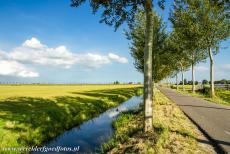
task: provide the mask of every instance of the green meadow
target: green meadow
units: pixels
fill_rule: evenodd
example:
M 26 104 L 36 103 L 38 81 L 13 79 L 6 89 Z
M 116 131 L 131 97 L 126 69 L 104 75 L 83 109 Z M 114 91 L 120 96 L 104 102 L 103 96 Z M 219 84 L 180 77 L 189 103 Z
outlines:
M 1 92 L 0 101 L 0 147 L 12 147 L 31 146 L 40 145 L 45 142 L 71 128 L 79 125 L 83 122 L 96 116 L 108 109 L 115 106 L 133 96 L 141 93 L 141 85 L 0 85 L 0 94 Z

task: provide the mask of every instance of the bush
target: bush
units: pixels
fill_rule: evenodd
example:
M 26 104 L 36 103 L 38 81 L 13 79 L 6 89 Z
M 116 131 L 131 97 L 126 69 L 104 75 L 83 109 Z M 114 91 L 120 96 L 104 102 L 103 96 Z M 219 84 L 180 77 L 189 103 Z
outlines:
M 176 89 L 176 85 L 171 85 L 171 87 L 170 85 L 171 89 Z
M 135 90 L 135 94 L 138 96 L 142 95 L 143 93 L 143 88 L 138 88 Z
M 205 87 L 204 85 L 203 89 L 199 89 L 198 91 L 205 95 L 209 95 L 210 91 L 210 87 Z
M 209 83 L 208 80 L 204 79 L 202 82 L 203 85 L 205 85 Z

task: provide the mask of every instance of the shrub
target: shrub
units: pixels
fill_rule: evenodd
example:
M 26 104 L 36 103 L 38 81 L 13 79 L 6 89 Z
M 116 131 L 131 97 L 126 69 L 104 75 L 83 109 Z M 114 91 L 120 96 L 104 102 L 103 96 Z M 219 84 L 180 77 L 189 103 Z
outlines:
M 200 92 L 205 95 L 209 95 L 210 91 L 210 87 L 208 87 L 204 86 L 203 89 L 199 89 L 198 92 Z

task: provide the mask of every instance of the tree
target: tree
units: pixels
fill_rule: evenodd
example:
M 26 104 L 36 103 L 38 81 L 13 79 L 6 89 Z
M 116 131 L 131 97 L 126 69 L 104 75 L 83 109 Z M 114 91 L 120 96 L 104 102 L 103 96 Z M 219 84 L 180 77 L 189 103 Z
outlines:
M 188 81 L 187 83 L 188 85 L 192 85 L 194 83 L 192 81 Z
M 170 35 L 167 42 L 167 49 L 169 56 L 169 63 L 173 64 L 175 64 L 170 66 L 173 66 L 173 70 L 177 72 L 181 72 L 182 83 L 182 87 L 183 91 L 185 91 L 184 84 L 184 73 L 188 68 L 190 65 L 189 61 L 189 57 L 188 54 L 187 54 L 183 44 L 182 38 L 180 37 L 178 32 L 174 30 Z
M 208 80 L 204 79 L 202 82 L 203 85 L 205 85 L 209 83 Z
M 188 83 L 186 77 L 184 80 L 184 84 L 187 85 Z
M 201 46 L 202 34 L 199 29 L 200 27 L 198 22 L 196 21 L 197 19 L 194 15 L 196 11 L 196 0 L 194 1 L 189 1 L 179 0 L 174 2 L 174 10 L 171 12 L 170 17 L 170 21 L 172 22 L 174 30 L 177 32 L 184 50 L 185 50 L 192 67 L 192 91 L 194 94 L 196 89 L 195 86 L 195 65 L 200 62 L 206 59 L 207 55 L 205 51 L 199 46 Z M 191 7 L 187 7 L 187 3 L 189 3 Z
M 114 84 L 120 84 L 120 82 L 119 81 L 115 81 Z
M 145 115 L 144 128 L 146 132 L 152 130 L 153 128 L 153 110 L 152 106 L 153 101 L 152 72 L 152 45 L 153 33 L 152 28 L 153 22 L 152 18 L 153 14 L 153 7 L 152 0 L 97 0 L 89 0 L 90 4 L 91 8 L 92 6 L 93 13 L 96 13 L 99 8 L 103 9 L 101 22 L 103 22 L 106 24 L 110 25 L 114 25 L 115 29 L 116 29 L 124 22 L 132 23 L 136 14 L 138 10 L 138 7 L 142 7 L 144 9 L 146 18 L 145 31 L 145 39 L 144 62 L 144 97 Z M 87 1 L 85 0 L 72 0 L 72 5 L 73 7 L 77 7 L 81 5 L 83 3 Z M 164 0 L 158 0 L 158 2 L 159 6 L 163 8 Z
M 230 3 L 229 1 L 219 0 L 192 0 L 194 1 L 188 0 L 177 0 L 176 2 L 177 6 L 184 16 L 184 20 L 179 20 L 182 21 L 187 21 L 185 23 L 189 23 L 196 26 L 195 27 L 193 31 L 190 26 L 185 32 L 182 33 L 184 34 L 189 30 L 191 29 L 192 31 L 188 32 L 194 32 L 196 35 L 198 39 L 197 49 L 204 50 L 209 51 L 205 53 L 210 60 L 210 93 L 211 97 L 215 96 L 214 87 L 214 63 L 213 54 L 217 54 L 219 46 L 221 41 L 229 37 L 230 32 L 229 13 Z M 187 29 L 187 28 L 183 28 L 179 29 L 182 31 L 186 29 Z M 190 25 L 186 24 L 183 26 L 185 27 L 189 26 Z M 193 37 L 188 39 L 193 40 Z
M 204 0 L 202 0 L 198 6 L 197 18 L 199 19 L 199 22 L 201 26 L 202 37 L 203 41 L 203 48 L 206 48 L 208 51 L 210 62 L 210 83 L 211 81 L 210 88 L 210 93 L 211 97 L 215 97 L 214 84 L 214 61 L 213 54 L 217 54 L 219 46 L 221 41 L 229 37 L 230 33 L 229 11 L 230 2 L 221 0 L 220 1 L 214 0 L 212 1 Z M 212 49 L 216 49 L 217 50 L 212 50 Z
M 165 29 L 166 27 L 165 23 L 163 23 L 161 18 L 155 13 L 157 12 L 153 12 L 153 22 L 154 24 L 152 28 L 153 30 L 153 37 L 152 44 L 153 44 L 152 48 L 153 54 L 152 53 L 153 64 L 152 62 L 153 75 L 152 77 L 155 82 L 157 82 L 170 75 L 171 71 L 169 63 L 169 59 L 165 49 L 165 43 L 167 38 L 167 34 Z M 131 55 L 134 59 L 134 65 L 137 70 L 142 73 L 144 72 L 144 49 L 145 41 L 144 37 L 145 33 L 145 21 L 144 12 L 140 10 L 140 12 L 136 15 L 135 20 L 126 32 L 127 39 L 131 41 L 130 50 Z
M 179 84 L 178 77 L 179 70 L 176 70 L 175 73 L 174 77 L 176 77 L 176 89 L 178 92 L 179 88 Z

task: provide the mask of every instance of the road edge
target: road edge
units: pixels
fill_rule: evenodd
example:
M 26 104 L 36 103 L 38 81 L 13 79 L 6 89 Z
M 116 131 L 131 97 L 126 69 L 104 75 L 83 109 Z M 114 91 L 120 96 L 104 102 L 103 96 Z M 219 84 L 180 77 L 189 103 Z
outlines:
M 175 103 L 186 116 L 187 117 L 193 122 L 191 123 L 194 123 L 197 128 L 202 132 L 207 139 L 209 139 L 212 144 L 212 147 L 213 145 L 215 151 L 219 154 L 228 154 L 228 152 L 217 142 L 219 141 L 217 141 L 210 136 L 212 135 L 208 135 L 210 134 L 204 130 L 200 125 L 199 127 L 199 124 L 195 122 L 195 120 L 188 115 L 188 114 L 184 112 L 182 108 L 174 101 L 162 92 L 160 88 L 158 86 L 157 88 L 159 91 L 171 101 Z M 167 89 L 169 89 L 168 87 Z M 170 90 L 172 90 L 171 88 Z

